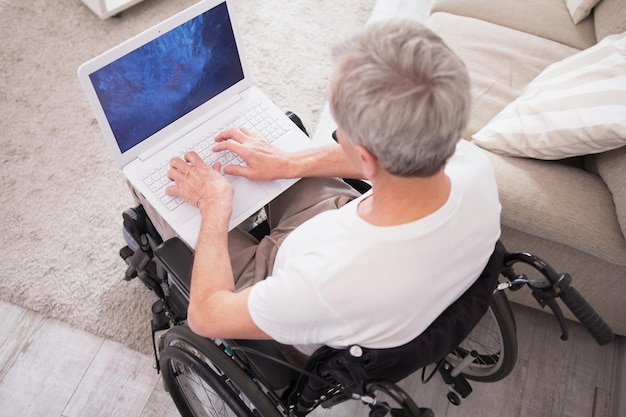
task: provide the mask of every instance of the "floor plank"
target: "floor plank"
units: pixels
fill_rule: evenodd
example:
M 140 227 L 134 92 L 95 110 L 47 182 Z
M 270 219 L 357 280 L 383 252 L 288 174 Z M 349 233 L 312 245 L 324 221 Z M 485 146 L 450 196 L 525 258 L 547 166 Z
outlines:
M 8 371 L 0 382 L 0 405 L 3 415 L 24 417 L 59 416 L 68 402 L 103 342 L 100 338 L 72 328 L 66 324 L 57 320 L 42 319 L 35 330 L 21 349 Z
M 165 391 L 161 379 L 159 379 L 156 384 L 146 405 L 139 417 L 181 417 L 175 405 L 168 392 Z
M 63 417 L 96 417 L 139 416 L 145 407 L 160 377 L 153 368 L 153 360 L 149 357 L 129 349 L 122 344 L 105 340 L 72 398 L 63 413 Z
M 621 417 L 626 416 L 626 338 L 620 338 L 617 344 L 614 364 L 609 365 L 614 367 L 615 371 L 610 391 L 612 391 L 610 408 L 614 417 Z
M 570 339 L 566 341 L 559 340 L 560 331 L 553 317 L 545 314 L 536 314 L 534 318 L 536 324 L 531 347 L 532 356 L 528 363 L 528 376 L 523 388 L 521 415 L 542 417 L 561 416 L 572 416 L 589 417 L 594 416 L 594 403 L 598 386 L 605 385 L 607 380 L 612 380 L 612 367 L 607 367 L 607 362 L 613 359 L 615 352 L 615 344 L 599 347 L 584 328 L 579 323 L 570 323 Z
M 9 370 L 39 324 L 42 317 L 38 314 L 0 300 L 0 316 L 2 319 L 0 322 L 0 382 Z

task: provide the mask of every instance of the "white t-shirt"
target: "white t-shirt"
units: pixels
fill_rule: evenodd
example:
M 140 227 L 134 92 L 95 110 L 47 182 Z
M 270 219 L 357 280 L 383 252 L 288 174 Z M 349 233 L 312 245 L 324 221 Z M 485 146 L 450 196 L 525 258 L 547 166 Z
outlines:
M 440 209 L 424 218 L 402 225 L 387 227 L 374 226 L 357 216 L 357 206 L 364 196 L 339 209 L 321 213 L 294 230 L 281 245 L 276 258 L 272 276 L 254 286 L 250 295 L 248 305 L 253 320 L 259 328 L 279 342 L 292 345 L 309 355 L 322 345 L 340 348 L 356 344 L 370 348 L 388 348 L 402 345 L 418 336 L 453 302 L 469 288 L 484 268 L 500 235 L 500 207 L 494 174 L 489 160 L 473 145 L 461 139 L 453 156 L 444 168 L 451 182 L 449 199 Z

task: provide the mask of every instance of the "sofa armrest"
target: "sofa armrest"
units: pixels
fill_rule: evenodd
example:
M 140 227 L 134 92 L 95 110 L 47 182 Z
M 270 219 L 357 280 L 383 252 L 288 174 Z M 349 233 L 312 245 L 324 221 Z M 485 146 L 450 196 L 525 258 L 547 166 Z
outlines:
M 502 208 L 502 224 L 525 233 L 552 240 L 587 253 L 616 265 L 626 265 L 626 241 L 621 229 L 610 192 L 601 178 L 582 169 L 555 162 L 502 156 L 483 150 L 492 162 L 496 175 Z
M 470 2 L 463 0 L 434 0 L 431 10 L 431 14 L 438 12 L 446 12 L 463 16 L 475 18 L 531 34 L 579 49 L 584 49 L 597 43 L 593 19 L 589 17 L 575 26 L 563 0 L 501 0 L 497 1 L 491 0 L 474 0 Z
M 588 165 L 593 165 L 593 171 L 599 175 L 605 183 L 611 193 L 617 216 L 623 235 L 626 236 L 626 170 L 623 169 L 626 167 L 626 146 L 610 151 L 594 155 L 587 156 L 586 161 Z
M 623 0 L 602 0 L 594 9 L 593 14 L 594 18 L 596 38 L 598 42 L 608 35 L 623 33 L 626 29 L 626 8 Z

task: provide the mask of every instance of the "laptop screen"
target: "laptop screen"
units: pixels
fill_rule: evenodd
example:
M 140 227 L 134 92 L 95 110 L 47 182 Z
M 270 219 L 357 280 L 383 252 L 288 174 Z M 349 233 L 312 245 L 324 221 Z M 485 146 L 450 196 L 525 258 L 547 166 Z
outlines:
M 226 3 L 222 3 L 164 34 L 91 74 L 90 78 L 121 152 L 123 153 L 198 107 L 243 79 L 244 75 Z

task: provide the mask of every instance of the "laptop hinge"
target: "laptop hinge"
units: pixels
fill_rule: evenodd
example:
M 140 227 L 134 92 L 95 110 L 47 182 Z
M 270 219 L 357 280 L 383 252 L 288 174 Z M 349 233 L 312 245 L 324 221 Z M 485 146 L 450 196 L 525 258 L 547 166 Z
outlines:
M 212 106 L 210 111 L 206 112 L 202 117 L 199 117 L 194 121 L 185 127 L 184 130 L 178 131 L 176 135 L 172 135 L 171 139 L 163 141 L 161 144 L 154 146 L 142 153 L 138 156 L 140 160 L 145 161 L 178 139 L 186 135 L 220 113 L 242 100 L 242 96 L 238 94 L 219 104 L 220 105 Z

